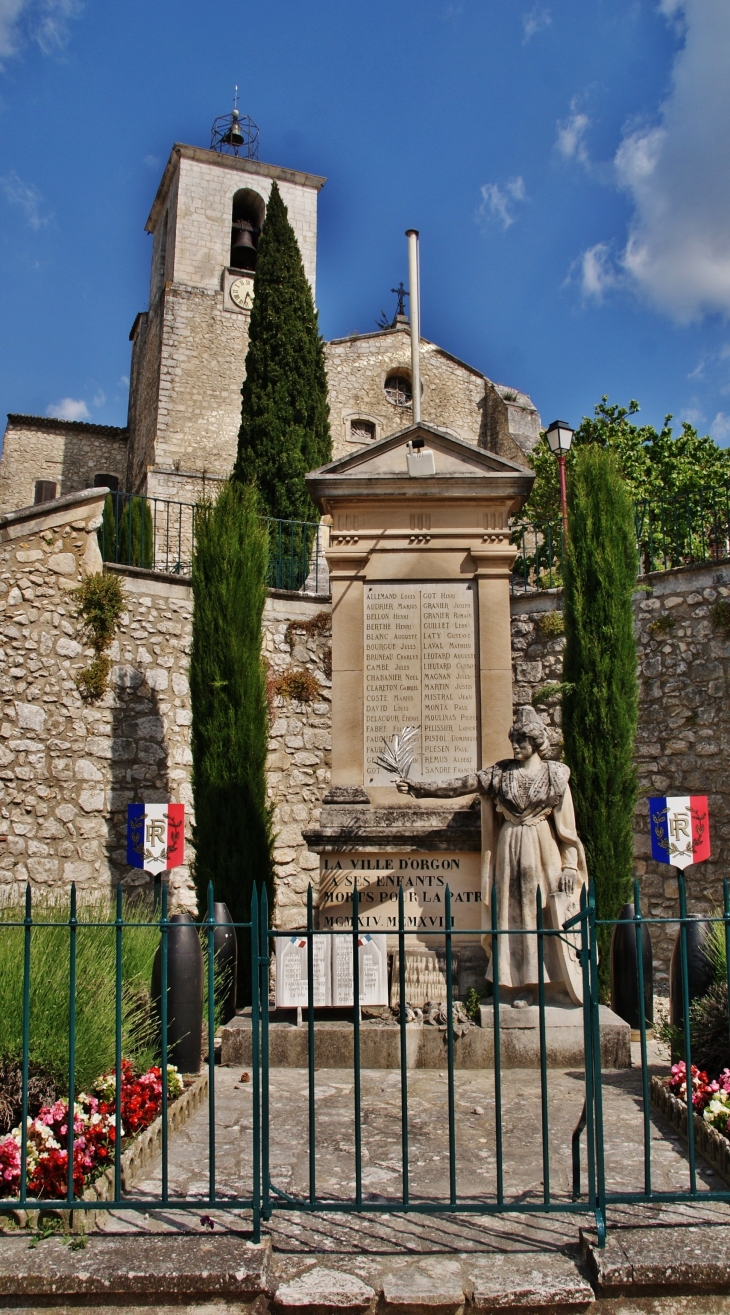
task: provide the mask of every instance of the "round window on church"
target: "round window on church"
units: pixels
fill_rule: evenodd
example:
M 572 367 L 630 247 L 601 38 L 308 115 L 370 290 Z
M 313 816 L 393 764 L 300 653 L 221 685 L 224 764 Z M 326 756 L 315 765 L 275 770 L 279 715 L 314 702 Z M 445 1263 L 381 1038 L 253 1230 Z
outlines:
M 399 373 L 392 373 L 386 379 L 384 386 L 386 396 L 394 405 L 403 407 L 412 405 L 412 389 L 410 379 Z

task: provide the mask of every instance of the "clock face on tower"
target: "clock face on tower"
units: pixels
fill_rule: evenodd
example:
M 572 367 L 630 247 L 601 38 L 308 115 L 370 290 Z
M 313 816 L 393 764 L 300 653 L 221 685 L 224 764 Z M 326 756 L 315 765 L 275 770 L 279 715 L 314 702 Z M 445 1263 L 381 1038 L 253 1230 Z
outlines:
M 230 297 L 239 308 L 246 310 L 251 310 L 253 302 L 252 280 L 245 278 L 236 278 L 230 286 Z

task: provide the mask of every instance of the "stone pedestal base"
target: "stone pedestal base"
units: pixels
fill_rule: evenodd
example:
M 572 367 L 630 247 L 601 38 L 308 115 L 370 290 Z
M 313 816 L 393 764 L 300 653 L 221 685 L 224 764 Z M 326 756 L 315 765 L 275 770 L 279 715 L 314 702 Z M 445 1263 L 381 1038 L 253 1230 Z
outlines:
M 505 1068 L 537 1068 L 540 1063 L 539 1009 L 532 1005 L 520 1008 L 500 1004 L 500 1023 L 501 1064 Z M 547 1063 L 550 1068 L 580 1068 L 584 1061 L 584 1018 L 582 1008 L 573 1006 L 547 1006 L 545 1010 L 547 1055 Z M 631 1067 L 631 1031 L 628 1024 L 605 1006 L 599 1006 L 602 1067 L 611 1069 Z M 492 1004 L 480 1005 L 480 1024 L 490 1035 L 490 1056 L 493 1052 L 494 1009 Z
M 506 1009 L 500 1010 L 501 1067 L 538 1069 L 540 1060 L 537 1009 Z M 555 1069 L 583 1069 L 583 1018 L 582 1009 L 550 1007 L 546 1009 L 548 1067 Z M 398 1025 L 368 1018 L 360 1027 L 362 1069 L 397 1069 L 400 1065 L 400 1031 Z M 315 1021 L 315 1063 L 318 1068 L 351 1068 L 353 1063 L 353 1027 L 350 1021 Z M 454 1039 L 454 1063 L 456 1069 L 491 1069 L 493 1065 L 493 1011 L 491 1006 L 481 1006 L 482 1026 L 470 1028 L 465 1035 Z M 407 1067 L 444 1070 L 447 1061 L 446 1032 L 418 1021 L 407 1025 Z M 269 1025 L 270 1064 L 274 1067 L 307 1068 L 307 1027 L 276 1021 Z M 607 1008 L 600 1007 L 602 1062 L 604 1068 L 630 1067 L 630 1028 Z M 239 1014 L 222 1029 L 222 1064 L 245 1066 L 251 1064 L 251 1026 L 250 1009 Z

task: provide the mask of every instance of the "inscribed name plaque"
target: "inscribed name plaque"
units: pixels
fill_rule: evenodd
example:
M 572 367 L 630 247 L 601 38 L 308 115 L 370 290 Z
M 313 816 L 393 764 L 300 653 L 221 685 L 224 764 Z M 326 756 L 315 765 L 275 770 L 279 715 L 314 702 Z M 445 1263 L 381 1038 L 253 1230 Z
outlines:
M 353 952 L 352 935 L 312 936 L 314 1007 L 347 1006 L 353 1003 Z M 306 935 L 294 934 L 288 937 L 276 937 L 276 1008 L 308 1007 L 307 939 Z M 362 931 L 358 937 L 359 996 L 361 1005 L 388 1005 L 387 937 Z
M 413 763 L 413 775 L 427 779 L 450 778 L 477 769 L 476 625 L 473 583 L 449 582 L 438 583 L 395 582 L 364 587 L 364 693 L 365 785 L 393 785 L 393 779 L 375 759 L 383 750 L 383 740 L 388 742 L 407 725 L 420 727 L 420 739 Z
M 359 996 L 361 1005 L 385 1005 L 389 1004 L 387 961 L 387 936 L 361 932 L 358 937 Z M 333 939 L 332 1006 L 346 1006 L 353 1004 L 353 940 L 351 935 L 335 935 Z
M 478 852 L 438 853 L 401 853 L 327 853 L 320 856 L 320 883 L 319 924 L 321 929 L 352 926 L 352 896 L 356 881 L 359 898 L 359 927 L 364 930 L 393 933 L 398 931 L 398 891 L 403 888 L 405 930 L 437 932 L 445 930 L 445 897 L 447 884 L 451 893 L 452 931 L 457 932 L 481 929 L 481 858 Z
M 286 938 L 276 937 L 276 990 L 275 997 L 276 1007 L 290 1008 L 308 1005 L 308 953 L 306 937 L 296 934 Z M 331 937 L 314 935 L 313 939 L 313 986 L 315 1007 L 331 1005 Z

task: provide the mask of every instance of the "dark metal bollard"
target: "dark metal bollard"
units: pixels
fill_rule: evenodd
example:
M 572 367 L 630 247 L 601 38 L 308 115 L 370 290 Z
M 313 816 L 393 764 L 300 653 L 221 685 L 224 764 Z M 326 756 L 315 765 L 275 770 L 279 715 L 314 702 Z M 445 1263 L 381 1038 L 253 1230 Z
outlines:
M 235 928 L 231 925 L 217 925 L 214 930 L 214 951 L 216 975 L 226 973 L 227 989 L 222 1001 L 222 1024 L 227 1022 L 236 1014 L 237 984 L 237 940 Z M 226 904 L 221 901 L 213 904 L 213 913 L 217 924 L 232 924 L 230 912 Z
M 636 928 L 634 903 L 625 903 L 619 914 L 620 921 L 614 927 L 611 945 L 611 1009 L 621 1018 L 628 1023 L 633 1030 L 639 1030 L 641 1023 L 639 1000 Z M 653 961 L 651 940 L 648 926 L 642 922 L 641 931 L 644 995 L 644 1016 L 647 1027 L 653 1026 Z
M 187 914 L 174 914 L 169 920 L 168 943 L 168 1062 L 175 1065 L 182 1073 L 196 1073 L 200 1070 L 202 1050 L 203 972 L 203 955 L 197 928 Z M 152 998 L 159 1015 L 161 995 L 161 948 L 157 949 L 153 966 L 152 979 Z
M 707 935 L 707 924 L 691 919 L 686 923 L 687 964 L 689 1004 L 706 993 L 714 979 L 713 968 L 705 953 L 705 946 Z M 683 1005 L 681 947 L 681 927 L 677 932 L 670 963 L 670 1024 L 683 1030 Z

